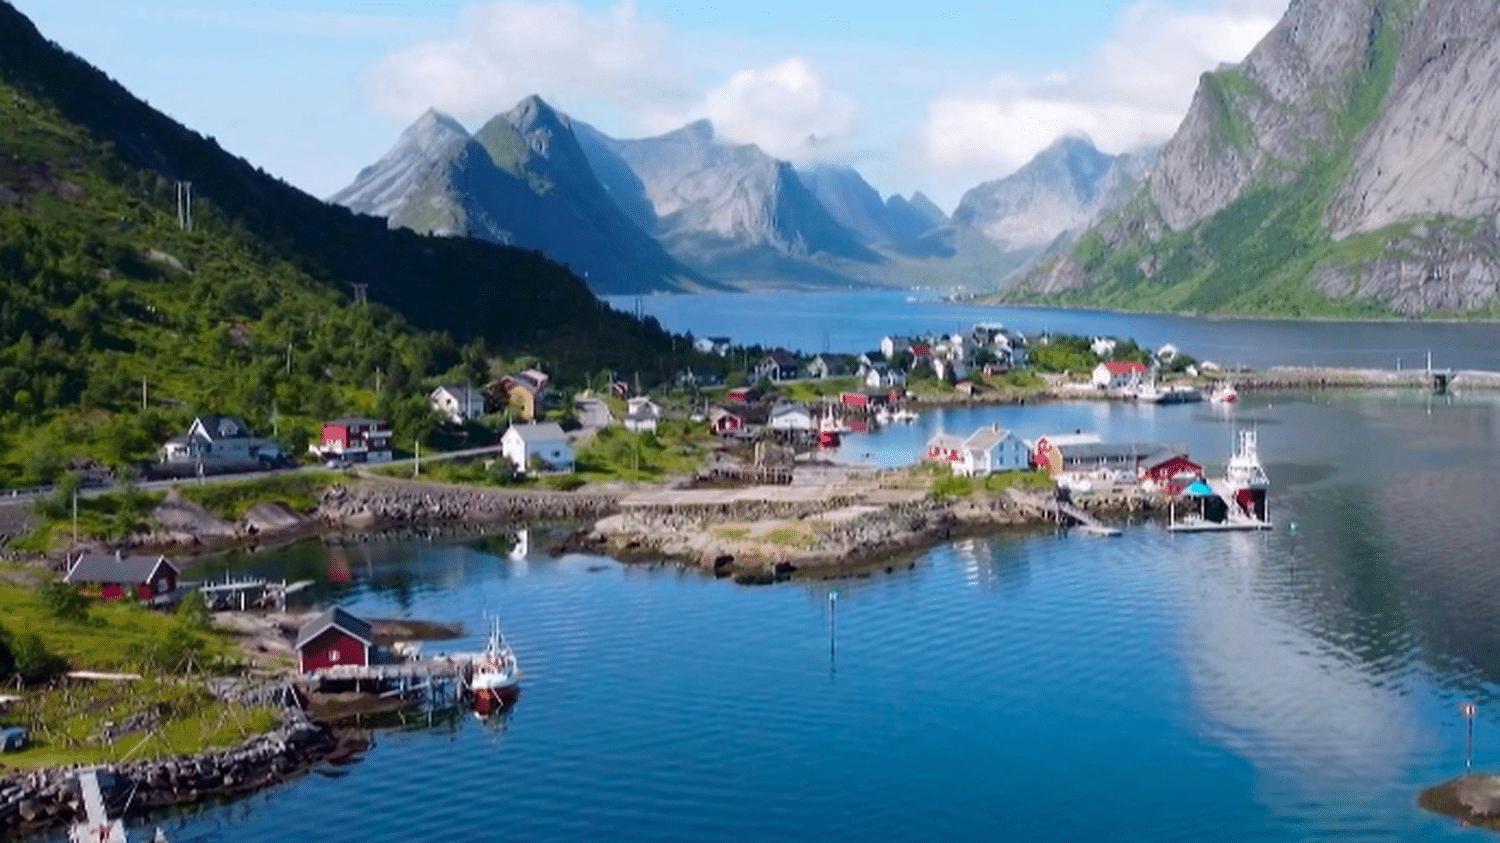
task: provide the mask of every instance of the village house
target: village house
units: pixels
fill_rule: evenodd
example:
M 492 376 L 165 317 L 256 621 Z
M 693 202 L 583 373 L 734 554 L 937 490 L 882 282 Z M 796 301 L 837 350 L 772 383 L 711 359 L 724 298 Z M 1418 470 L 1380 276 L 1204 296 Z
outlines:
M 715 354 L 719 356 L 724 356 L 728 354 L 731 344 L 731 338 L 720 336 L 714 337 L 703 337 L 695 339 L 694 348 L 701 353 L 708 354 Z
M 757 389 L 753 387 L 736 387 L 728 390 L 726 396 L 727 400 L 739 403 L 752 403 L 760 400 L 762 393 Z
M 732 435 L 744 429 L 745 423 L 743 417 L 722 407 L 710 407 L 707 416 L 709 428 L 715 435 L 726 436 Z
M 1024 469 L 1030 461 L 1027 445 L 1012 432 L 991 424 L 976 431 L 961 444 L 960 459 L 953 464 L 955 473 L 967 476 L 982 477 L 992 473 Z
M 574 469 L 574 454 L 567 435 L 557 423 L 529 423 L 525 424 L 512 424 L 501 438 L 502 454 L 522 473 L 531 471 L 534 464 L 544 472 L 571 473 Z
M 767 426 L 772 430 L 783 431 L 810 431 L 814 429 L 814 424 L 811 413 L 805 406 L 794 404 L 781 404 L 771 410 Z
M 484 402 L 482 392 L 467 385 L 440 385 L 429 394 L 429 405 L 449 423 L 461 425 L 468 422 L 480 420 L 484 414 Z
M 1203 467 L 1189 459 L 1186 453 L 1171 450 L 1167 450 L 1148 457 L 1140 465 L 1138 470 L 1140 479 L 1151 484 L 1171 496 L 1178 496 L 1189 485 L 1203 477 Z
M 857 374 L 862 377 L 873 367 L 887 365 L 888 361 L 893 355 L 887 355 L 881 351 L 870 351 L 860 354 L 857 359 L 859 367 Z M 902 351 L 906 350 L 907 346 L 902 346 Z
M 371 625 L 339 607 L 333 607 L 321 613 L 303 625 L 299 631 L 295 646 L 298 656 L 298 671 L 305 674 L 323 669 L 341 666 L 367 666 L 379 662 Z
M 703 388 L 722 385 L 724 381 L 723 375 L 715 372 L 697 372 L 690 368 L 680 372 L 676 379 L 678 386 Z
M 808 366 L 809 377 L 821 379 L 849 377 L 855 374 L 859 366 L 858 361 L 851 355 L 826 353 L 815 356 Z
M 800 376 L 800 367 L 795 357 L 781 352 L 775 352 L 764 357 L 757 365 L 754 371 L 757 378 L 765 378 L 775 382 L 779 382 L 797 380 Z
M 657 424 L 662 412 L 661 407 L 646 396 L 631 397 L 627 402 L 627 411 L 623 422 L 626 429 L 635 432 L 656 432 Z
M 387 421 L 358 417 L 344 417 L 323 423 L 320 441 L 309 446 L 309 450 L 324 459 L 337 459 L 365 463 L 389 462 L 392 458 L 392 432 Z
M 929 439 L 926 446 L 925 460 L 954 463 L 962 458 L 963 439 L 947 433 L 939 433 Z
M 907 378 L 905 373 L 881 364 L 870 367 L 864 378 L 864 384 L 871 389 L 892 388 L 905 386 Z
M 946 380 L 951 372 L 955 381 L 967 377 L 968 373 L 967 367 L 958 359 L 938 358 L 932 361 L 933 371 L 938 379 Z
M 926 343 L 913 343 L 909 349 L 911 356 L 911 365 L 914 367 L 923 363 L 930 365 L 934 363 L 935 349 L 933 345 Z
M 612 423 L 613 418 L 608 407 L 602 399 L 581 394 L 573 399 L 573 411 L 580 424 L 584 429 L 597 430 L 605 428 Z
M 884 336 L 880 343 L 880 351 L 882 362 L 892 357 L 901 352 L 908 350 L 911 344 L 909 339 L 895 336 Z
M 286 457 L 280 445 L 273 441 L 253 436 L 241 417 L 229 415 L 202 415 L 193 420 L 186 435 L 168 440 L 162 450 L 163 462 L 168 463 L 201 465 L 213 469 L 269 467 L 285 463 Z
M 1148 377 L 1148 369 L 1144 364 L 1132 361 L 1106 361 L 1100 363 L 1092 372 L 1092 383 L 1102 389 L 1120 389 L 1140 385 Z
M 62 582 L 79 586 L 105 600 L 114 600 L 125 596 L 128 590 L 142 601 L 169 594 L 176 590 L 180 573 L 176 567 L 162 556 L 125 556 L 119 552 L 112 554 L 82 554 L 73 562 Z
M 1058 449 L 1061 453 L 1064 471 L 1072 473 L 1087 473 L 1110 472 L 1135 478 L 1139 477 L 1144 463 L 1162 452 L 1187 453 L 1186 448 L 1155 443 L 1095 443 L 1059 445 Z
M 549 376 L 537 369 L 528 369 L 517 375 L 509 375 L 502 379 L 502 386 L 506 392 L 508 402 L 520 418 L 527 420 L 535 420 L 543 414 Z

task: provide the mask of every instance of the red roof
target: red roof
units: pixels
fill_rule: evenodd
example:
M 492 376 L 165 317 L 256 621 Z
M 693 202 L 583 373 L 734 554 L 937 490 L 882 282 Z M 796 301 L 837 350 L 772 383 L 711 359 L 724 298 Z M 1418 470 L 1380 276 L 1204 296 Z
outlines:
M 1138 362 L 1120 361 L 1107 361 L 1102 364 L 1110 374 L 1117 375 L 1142 374 L 1147 372 L 1147 367 L 1143 364 Z

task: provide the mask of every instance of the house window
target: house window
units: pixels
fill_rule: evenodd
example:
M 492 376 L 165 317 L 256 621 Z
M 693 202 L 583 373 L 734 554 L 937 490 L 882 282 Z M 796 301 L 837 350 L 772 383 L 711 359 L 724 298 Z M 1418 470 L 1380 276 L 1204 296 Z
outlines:
M 328 661 L 333 662 L 338 662 L 340 659 L 340 653 L 337 649 L 332 649 L 328 651 Z

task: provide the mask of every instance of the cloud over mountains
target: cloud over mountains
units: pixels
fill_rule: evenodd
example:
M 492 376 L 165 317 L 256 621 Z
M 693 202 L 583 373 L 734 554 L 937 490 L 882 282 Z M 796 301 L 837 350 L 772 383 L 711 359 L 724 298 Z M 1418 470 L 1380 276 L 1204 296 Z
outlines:
M 1001 50 L 988 60 L 960 59 L 898 45 L 884 66 L 868 67 L 869 45 L 782 42 L 764 36 L 753 50 L 704 49 L 705 33 L 684 31 L 628 0 L 601 9 L 566 0 L 495 0 L 464 7 L 448 36 L 425 40 L 388 54 L 366 69 L 362 83 L 377 111 L 405 123 L 432 106 L 473 122 L 535 92 L 588 119 L 605 121 L 621 133 L 655 134 L 706 116 L 726 139 L 757 144 L 774 156 L 804 164 L 881 159 L 869 169 L 883 188 L 904 191 L 923 187 L 929 179 L 964 187 L 1010 173 L 1060 136 L 1084 132 L 1105 150 L 1120 151 L 1166 139 L 1180 122 L 1201 72 L 1243 57 L 1284 12 L 1286 0 L 1136 0 L 1119 14 L 1112 34 L 1077 66 L 1056 68 L 1039 78 L 1008 71 Z M 906 66 L 932 81 L 897 105 L 907 121 L 893 126 L 888 77 Z M 941 204 L 957 199 L 938 189 Z M 882 120 L 863 119 L 878 109 Z

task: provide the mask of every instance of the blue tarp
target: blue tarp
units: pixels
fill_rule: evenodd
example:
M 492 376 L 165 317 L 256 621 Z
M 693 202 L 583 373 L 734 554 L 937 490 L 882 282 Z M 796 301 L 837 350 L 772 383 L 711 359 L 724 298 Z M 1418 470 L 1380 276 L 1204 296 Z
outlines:
M 1187 487 L 1184 491 L 1185 494 L 1195 496 L 1210 496 L 1214 494 L 1211 488 L 1205 483 L 1201 481 L 1197 481 Z

